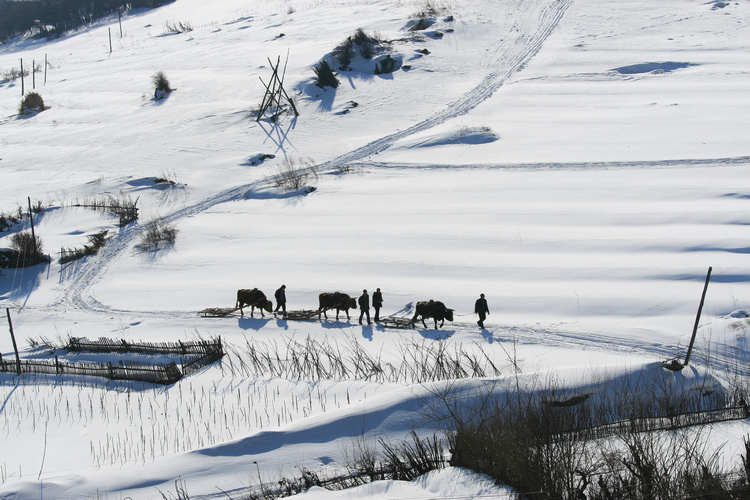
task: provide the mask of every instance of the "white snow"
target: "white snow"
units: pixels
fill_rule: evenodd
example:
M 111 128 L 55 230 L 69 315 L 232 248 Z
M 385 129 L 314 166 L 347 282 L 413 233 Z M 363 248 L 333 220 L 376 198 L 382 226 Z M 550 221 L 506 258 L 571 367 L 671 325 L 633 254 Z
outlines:
M 747 169 L 750 165 L 750 4 L 668 0 L 647 4 L 633 0 L 470 0 L 451 3 L 424 35 L 414 39 L 408 29 L 423 4 L 417 0 L 223 1 L 178 0 L 159 9 L 131 11 L 122 18 L 123 38 L 115 15 L 57 40 L 20 39 L 0 46 L 0 71 L 49 59 L 46 85 L 38 72 L 35 84 L 49 110 L 19 118 L 20 80 L 0 82 L 0 210 L 7 215 L 39 199 L 48 208 L 33 220 L 52 264 L 1 272 L 0 305 L 9 310 L 22 358 L 51 357 L 45 349 L 31 349 L 28 339 L 62 342 L 67 336 L 172 342 L 219 336 L 235 353 L 169 387 L 56 378 L 0 376 L 0 498 L 160 498 L 182 479 L 192 498 L 240 497 L 243 489 L 308 470 L 331 475 L 345 466 L 346 451 L 356 440 L 401 439 L 414 427 L 425 436 L 439 430 L 420 415 L 429 387 L 408 380 L 290 380 L 284 377 L 257 377 L 235 365 L 249 342 L 269 346 L 312 338 L 351 353 L 355 344 L 399 367 L 414 345 L 445 344 L 488 354 L 508 377 L 517 366 L 525 376 L 554 373 L 576 388 L 600 372 L 633 374 L 686 351 L 708 266 L 713 269 L 694 354 L 695 380 L 716 382 L 705 360 L 729 345 L 739 360 L 747 356 L 750 277 Z M 380 286 L 384 295 L 383 315 L 412 316 L 417 301 L 436 299 L 455 309 L 456 319 L 441 329 L 400 330 L 358 324 L 358 310 L 350 320 L 288 321 L 273 316 L 202 318 L 196 312 L 209 307 L 234 307 L 237 289 L 258 287 L 270 297 L 282 283 L 287 285 L 288 309 L 317 309 L 318 293 L 338 290 L 355 296 Z M 433 472 L 411 483 L 383 481 L 336 493 L 313 488 L 301 498 L 371 498 L 500 497 L 506 493 L 484 477 L 456 468 Z M 335 90 L 314 86 L 312 66 L 360 28 L 385 38 L 402 66 L 392 74 L 372 75 L 373 61 L 355 60 Z M 301 114 L 256 122 L 255 114 L 277 59 L 286 70 L 284 83 Z M 92 197 L 122 194 L 138 200 L 140 220 L 121 230 L 114 215 L 71 206 Z M 138 251 L 139 232 L 147 221 L 163 216 L 179 230 L 174 246 L 157 252 Z M 317 189 L 285 192 L 269 181 L 286 159 L 316 166 L 306 183 Z M 59 248 L 79 248 L 104 228 L 114 236 L 98 255 L 59 265 Z M 748 427 L 744 422 L 715 427 L 729 458 Z M 163 70 L 175 91 L 155 102 L 150 76 Z M 477 327 L 472 304 L 484 292 L 491 311 L 484 330 Z M 65 360 L 117 360 L 121 357 L 55 352 Z M 2 359 L 14 358 L 10 334 L 0 334 Z M 169 22 L 191 23 L 193 32 L 165 34 Z M 10 247 L 10 233 L 4 232 L 0 247 Z M 154 184 L 156 178 L 170 179 L 175 185 Z

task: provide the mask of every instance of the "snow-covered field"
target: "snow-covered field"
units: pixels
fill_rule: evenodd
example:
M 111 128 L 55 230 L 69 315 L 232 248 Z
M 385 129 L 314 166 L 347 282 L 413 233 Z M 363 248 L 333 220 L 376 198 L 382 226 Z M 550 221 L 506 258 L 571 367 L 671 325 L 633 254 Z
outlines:
M 35 85 L 49 109 L 34 116 L 18 117 L 21 80 L 0 82 L 0 210 L 7 214 L 38 200 L 49 209 L 35 217 L 35 228 L 52 260 L 50 265 L 1 272 L 0 305 L 9 309 L 22 357 L 50 357 L 48 350 L 31 348 L 28 339 L 79 337 L 172 342 L 221 336 L 233 354 L 169 387 L 56 378 L 0 376 L 0 498 L 161 498 L 181 477 L 192 498 L 238 497 L 245 487 L 295 474 L 303 467 L 323 474 L 340 470 L 353 440 L 402 439 L 413 428 L 430 435 L 434 429 L 418 410 L 434 387 L 406 378 L 377 381 L 354 377 L 331 380 L 300 380 L 254 375 L 238 367 L 248 345 L 282 345 L 311 338 L 350 353 L 361 347 L 395 366 L 409 365 L 405 352 L 437 343 L 488 355 L 509 377 L 517 367 L 526 375 L 551 371 L 573 384 L 603 370 L 627 373 L 685 353 L 708 267 L 713 268 L 693 361 L 698 374 L 705 374 L 707 355 L 729 345 L 745 360 L 748 322 L 739 311 L 750 310 L 750 185 L 750 2 L 665 1 L 647 4 L 633 0 L 471 0 L 441 4 L 433 26 L 424 32 L 407 31 L 426 2 L 403 0 L 292 0 L 207 2 L 180 0 L 155 10 L 128 12 L 119 28 L 116 16 L 55 41 L 23 39 L 0 46 L 0 71 L 49 60 L 46 85 L 38 72 Z M 269 296 L 286 283 L 289 309 L 317 309 L 319 292 L 384 291 L 383 315 L 412 316 L 417 301 L 436 299 L 455 309 L 456 319 L 440 329 L 399 330 L 345 319 L 298 322 L 271 317 L 200 318 L 196 312 L 209 307 L 234 307 L 237 289 L 258 287 Z M 448 468 L 408 484 L 386 483 L 335 494 L 340 498 L 423 498 L 502 495 L 502 490 L 466 471 Z M 335 89 L 314 86 L 312 66 L 360 28 L 386 39 L 401 67 L 392 74 L 373 75 L 374 62 L 356 58 Z M 284 83 L 301 114 L 256 122 L 255 114 L 278 57 L 286 69 Z M 137 197 L 141 220 L 121 230 L 114 216 L 70 206 L 104 194 Z M 165 218 L 179 230 L 174 246 L 155 252 L 138 251 L 140 229 L 154 218 Z M 316 166 L 307 183 L 316 190 L 285 192 L 268 181 L 286 159 Z M 60 266 L 58 249 L 84 246 L 89 236 L 107 228 L 114 236 L 98 255 Z M 716 427 L 713 435 L 731 457 L 750 427 L 743 422 Z M 154 101 L 151 76 L 163 70 L 175 90 L 164 100 Z M 486 294 L 491 314 L 482 330 L 471 312 L 480 293 Z M 1 334 L 2 358 L 14 357 L 10 334 Z M 194 30 L 168 35 L 166 25 L 182 22 Z M 55 354 L 69 361 L 103 359 L 59 351 Z M 308 498 L 335 498 L 330 492 L 310 491 Z M 160 176 L 177 182 L 172 188 L 152 182 Z M 1 233 L 0 247 L 10 247 L 9 233 Z

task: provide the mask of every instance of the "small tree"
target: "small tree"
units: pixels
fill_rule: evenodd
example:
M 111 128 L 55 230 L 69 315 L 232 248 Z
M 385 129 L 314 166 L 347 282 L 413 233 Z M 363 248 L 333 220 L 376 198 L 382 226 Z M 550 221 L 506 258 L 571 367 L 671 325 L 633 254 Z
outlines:
M 41 112 L 47 109 L 42 98 L 37 92 L 31 92 L 26 94 L 20 103 L 18 112 L 20 116 L 21 115 Z

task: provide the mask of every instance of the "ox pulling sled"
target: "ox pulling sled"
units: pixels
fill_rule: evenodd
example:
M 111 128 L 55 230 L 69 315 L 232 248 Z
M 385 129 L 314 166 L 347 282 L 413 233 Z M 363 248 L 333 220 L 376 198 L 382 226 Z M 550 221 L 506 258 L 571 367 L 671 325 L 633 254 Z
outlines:
M 405 329 L 410 328 L 415 328 L 415 323 L 411 319 L 389 316 L 388 317 L 380 318 L 380 322 L 384 327 Z
M 206 308 L 206 309 L 199 311 L 198 315 L 202 317 L 226 317 L 230 315 L 240 308 Z

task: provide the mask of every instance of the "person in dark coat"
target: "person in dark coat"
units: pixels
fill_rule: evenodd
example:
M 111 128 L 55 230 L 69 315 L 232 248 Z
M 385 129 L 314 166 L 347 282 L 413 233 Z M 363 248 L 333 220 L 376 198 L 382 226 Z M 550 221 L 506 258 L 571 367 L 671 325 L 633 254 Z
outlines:
M 367 319 L 367 324 L 369 325 L 371 324 L 369 311 L 370 305 L 370 300 L 366 288 L 361 295 L 358 300 L 358 304 L 361 310 L 359 320 L 359 324 L 362 324 L 362 318 L 366 313 Z
M 375 311 L 373 320 L 376 322 L 379 322 L 379 311 L 382 306 L 383 300 L 381 291 L 378 287 L 376 291 L 372 297 L 372 301 L 373 307 Z
M 480 294 L 480 298 L 476 300 L 475 305 L 474 313 L 479 315 L 479 321 L 476 323 L 482 328 L 484 328 L 484 321 L 489 313 L 488 305 L 484 293 Z
M 275 291 L 275 298 L 277 302 L 277 306 L 274 312 L 278 312 L 281 307 L 283 313 L 286 314 L 286 299 L 285 292 L 286 286 L 281 284 L 281 287 Z

